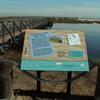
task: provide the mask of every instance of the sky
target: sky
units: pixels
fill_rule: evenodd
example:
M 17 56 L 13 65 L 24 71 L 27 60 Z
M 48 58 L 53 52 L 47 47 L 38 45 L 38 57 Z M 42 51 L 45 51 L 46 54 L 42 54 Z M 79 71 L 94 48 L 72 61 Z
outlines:
M 54 16 L 61 17 L 87 17 L 100 18 L 100 0 L 0 0 L 0 16 L 52 16 L 56 17 Z

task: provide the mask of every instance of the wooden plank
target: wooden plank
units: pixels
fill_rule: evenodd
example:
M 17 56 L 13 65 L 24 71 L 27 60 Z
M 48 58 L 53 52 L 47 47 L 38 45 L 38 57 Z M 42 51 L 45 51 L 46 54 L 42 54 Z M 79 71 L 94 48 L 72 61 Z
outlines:
M 2 26 L 3 27 L 4 27 L 11 37 L 12 39 L 13 37 L 13 36 L 10 32 L 6 25 L 5 25 L 3 21 Z
M 22 32 L 21 27 L 18 26 L 15 21 L 13 21 L 13 25 L 17 28 L 20 33 Z

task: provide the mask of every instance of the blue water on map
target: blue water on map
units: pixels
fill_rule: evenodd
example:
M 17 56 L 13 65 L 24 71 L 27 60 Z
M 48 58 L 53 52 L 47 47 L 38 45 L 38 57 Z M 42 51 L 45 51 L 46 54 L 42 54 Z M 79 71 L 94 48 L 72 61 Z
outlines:
M 48 35 L 50 33 L 36 33 L 38 34 L 31 35 L 30 38 L 31 48 L 32 56 L 33 58 L 40 57 L 48 56 L 53 54 L 53 51 L 52 46 L 49 40 Z

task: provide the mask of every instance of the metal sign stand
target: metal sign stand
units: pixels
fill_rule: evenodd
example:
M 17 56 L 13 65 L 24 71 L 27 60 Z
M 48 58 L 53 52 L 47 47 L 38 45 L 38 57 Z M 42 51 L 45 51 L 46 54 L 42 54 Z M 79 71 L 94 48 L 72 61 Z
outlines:
M 38 79 L 37 81 L 37 92 L 38 94 L 41 90 L 41 83 Z M 37 71 L 37 77 L 40 78 L 41 78 L 41 72 L 39 71 Z
M 36 100 L 38 98 L 42 98 L 40 99 L 44 98 L 53 99 L 70 100 L 100 100 L 100 95 L 99 97 L 100 91 L 99 93 L 100 89 L 100 85 L 99 87 L 100 80 L 100 76 L 99 71 L 100 71 L 100 67 L 99 67 L 100 65 L 95 64 L 93 65 L 92 64 L 92 68 L 91 66 L 90 69 L 94 68 L 93 66 L 98 66 L 98 71 L 97 80 L 96 89 L 95 96 L 79 96 L 71 95 L 71 84 L 73 80 L 75 80 L 81 76 L 85 74 L 86 73 L 81 73 L 80 75 L 75 78 L 75 76 L 73 79 L 72 74 L 72 72 L 68 72 L 67 75 L 67 80 L 63 81 L 63 80 L 61 81 L 67 84 L 67 92 L 65 93 L 61 93 L 49 92 L 45 92 L 41 91 L 41 83 L 43 80 L 46 81 L 44 80 L 46 79 L 42 79 L 41 74 L 42 72 L 41 71 L 37 71 L 37 75 L 36 77 L 32 77 L 37 81 L 37 86 L 36 91 L 32 90 L 33 91 L 29 90 L 14 90 L 14 94 L 17 96 L 30 96 L 34 99 L 32 100 Z M 17 64 L 13 61 L 1 59 L 1 63 L 3 61 L 4 63 L 11 64 L 11 66 L 14 65 L 16 66 Z M 47 83 L 51 82 L 50 83 L 50 84 L 55 81 L 49 80 Z M 56 83 L 60 83 L 62 82 L 58 80 L 57 82 L 56 80 Z M 28 76 L 27 72 L 26 73 Z
M 71 82 L 69 81 L 67 84 L 67 94 L 70 95 L 71 95 Z M 71 80 L 72 74 L 72 72 L 68 72 L 67 75 L 67 79 L 69 80 Z
M 60 98 L 62 98 L 63 95 L 63 98 L 69 97 L 71 94 L 71 81 L 67 82 L 69 83 L 65 83 L 67 84 L 66 91 L 67 89 L 66 93 L 57 93 L 62 95 L 57 95 L 56 93 L 50 93 L 52 94 L 48 93 L 47 92 L 49 98 L 50 94 L 51 96 L 51 97 Z M 41 94 L 43 98 L 43 96 L 41 92 L 41 83 L 38 79 L 37 81 L 37 88 L 36 93 L 37 91 L 37 96 L 41 97 Z M 72 72 L 68 72 L 67 75 L 67 80 L 71 80 L 72 74 Z M 41 71 L 37 71 L 37 76 L 40 80 L 41 78 Z M 45 99 L 45 94 L 44 97 Z M 52 95 L 53 94 L 53 97 Z
M 93 98 L 95 97 L 93 96 L 77 96 L 71 95 L 71 83 L 73 82 L 70 81 L 72 79 L 72 72 L 68 72 L 67 75 L 67 80 L 70 80 L 68 82 L 65 83 L 67 84 L 66 91 L 67 89 L 66 93 L 60 93 L 46 92 L 42 92 L 41 89 L 41 83 L 38 79 L 37 82 L 37 88 L 35 96 L 37 96 L 34 98 L 38 98 L 37 97 L 42 99 L 43 98 L 47 98 L 52 99 L 50 98 L 55 99 L 68 100 L 66 99 L 71 100 L 85 100 L 83 99 L 88 100 L 97 100 Z M 37 71 L 37 76 L 40 80 L 41 76 L 41 72 L 39 71 Z

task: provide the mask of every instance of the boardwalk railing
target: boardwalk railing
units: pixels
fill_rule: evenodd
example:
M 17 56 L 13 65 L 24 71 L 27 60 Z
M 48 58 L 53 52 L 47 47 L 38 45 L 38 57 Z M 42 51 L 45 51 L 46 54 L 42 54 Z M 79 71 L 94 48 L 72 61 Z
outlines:
M 26 29 L 44 29 L 48 27 L 52 27 L 52 24 L 48 23 L 48 20 L 35 20 L 37 21 L 33 20 L 30 20 L 26 19 L 28 20 L 24 20 L 10 21 L 1 21 L 0 24 L 0 53 L 5 53 L 5 50 L 9 49 L 7 48 L 12 48 L 16 46 L 17 44 L 17 47 L 22 49 L 23 45 L 24 35 Z
M 11 37 L 13 40 L 16 35 L 16 32 L 22 33 L 25 29 L 29 28 L 30 29 L 38 28 L 38 29 L 47 27 L 47 21 L 43 20 L 39 21 L 27 20 L 28 21 L 24 20 L 25 21 L 1 21 L 0 24 L 0 38 L 2 38 L 2 40 L 1 42 L 0 40 L 1 44 L 5 42 L 6 41 L 7 41 L 8 34 L 10 39 Z

